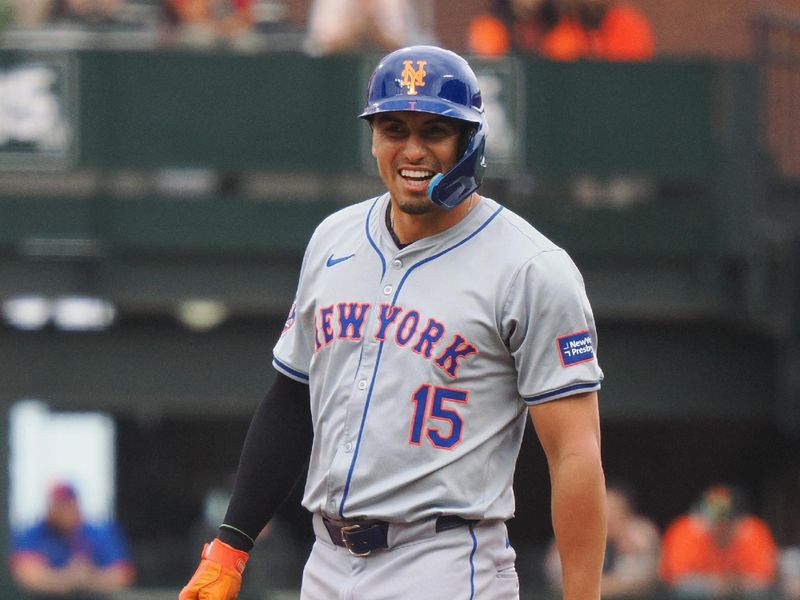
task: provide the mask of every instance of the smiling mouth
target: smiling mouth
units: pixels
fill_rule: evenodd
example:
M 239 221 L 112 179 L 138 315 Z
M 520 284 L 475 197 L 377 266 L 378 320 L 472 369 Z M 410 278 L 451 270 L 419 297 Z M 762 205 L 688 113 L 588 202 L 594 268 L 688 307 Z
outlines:
M 433 178 L 436 173 L 434 171 L 426 169 L 400 169 L 399 173 L 401 177 L 411 182 L 418 183 L 426 182 Z

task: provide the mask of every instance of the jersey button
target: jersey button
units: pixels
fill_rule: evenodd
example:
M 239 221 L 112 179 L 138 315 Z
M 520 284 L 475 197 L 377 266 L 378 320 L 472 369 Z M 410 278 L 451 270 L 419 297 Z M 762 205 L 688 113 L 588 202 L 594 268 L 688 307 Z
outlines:
M 367 381 L 365 380 L 361 380 L 360 382 L 359 380 L 358 387 L 361 391 L 362 390 L 366 389 L 367 385 Z
M 390 285 L 387 285 L 383 288 L 383 293 L 386 295 L 392 294 L 391 293 L 393 289 L 394 288 Z
M 353 448 L 353 444 L 349 442 L 344 445 L 344 449 L 347 453 L 351 452 Z
M 403 264 L 402 260 L 398 259 L 395 259 L 392 263 L 393 268 L 397 269 L 401 269 L 403 265 Z

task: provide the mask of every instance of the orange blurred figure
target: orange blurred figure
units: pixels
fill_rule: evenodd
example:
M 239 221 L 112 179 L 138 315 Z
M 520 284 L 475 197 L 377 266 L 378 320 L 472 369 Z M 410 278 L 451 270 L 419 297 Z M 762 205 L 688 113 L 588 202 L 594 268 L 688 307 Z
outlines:
M 745 593 L 748 598 L 767 593 L 777 577 L 777 547 L 768 525 L 757 516 L 744 513 L 734 491 L 729 486 L 715 485 L 705 490 L 697 507 L 688 514 L 680 517 L 668 527 L 663 537 L 660 573 L 662 580 L 672 590 L 701 597 L 715 598 Z
M 511 52 L 533 54 L 553 60 L 568 61 L 583 59 L 613 61 L 640 61 L 652 58 L 655 51 L 654 39 L 649 22 L 643 14 L 632 6 L 612 0 L 497 0 L 490 12 L 479 15 L 472 20 L 468 32 L 468 44 L 472 52 L 487 57 L 502 56 Z

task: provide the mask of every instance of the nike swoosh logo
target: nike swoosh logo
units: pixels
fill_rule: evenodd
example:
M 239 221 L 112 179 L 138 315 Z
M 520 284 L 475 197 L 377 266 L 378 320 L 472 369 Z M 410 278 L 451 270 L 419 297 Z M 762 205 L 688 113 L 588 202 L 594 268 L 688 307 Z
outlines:
M 355 254 L 350 255 L 337 258 L 334 258 L 333 254 L 329 256 L 326 262 L 326 267 L 331 267 L 339 263 L 346 261 L 355 256 Z

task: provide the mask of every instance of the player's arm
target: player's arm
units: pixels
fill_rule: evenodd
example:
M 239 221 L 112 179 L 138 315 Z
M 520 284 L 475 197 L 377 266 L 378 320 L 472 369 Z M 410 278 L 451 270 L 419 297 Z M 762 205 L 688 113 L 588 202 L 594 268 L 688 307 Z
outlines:
M 237 597 L 247 555 L 258 535 L 290 493 L 305 469 L 310 453 L 313 436 L 308 385 L 298 382 L 278 373 L 274 382 L 254 414 L 242 450 L 232 496 L 218 538 L 204 548 L 201 563 L 192 579 L 179 595 L 180 600 L 231 600 Z
M 605 484 L 601 458 L 598 402 L 596 391 L 531 406 L 529 410 L 534 427 L 547 457 L 552 489 L 551 505 L 553 526 L 562 566 L 563 600 L 599 600 L 606 532 Z
M 91 568 L 90 575 L 87 577 L 86 588 L 91 591 L 97 593 L 109 593 L 116 592 L 131 586 L 134 582 L 135 578 L 135 572 L 131 563 L 127 562 L 121 562 L 103 567 L 95 567 Z
M 21 552 L 12 556 L 11 563 L 11 574 L 19 587 L 31 593 L 49 594 L 63 594 L 74 589 L 71 579 L 65 569 L 59 569 L 51 567 L 43 556 L 33 552 Z

